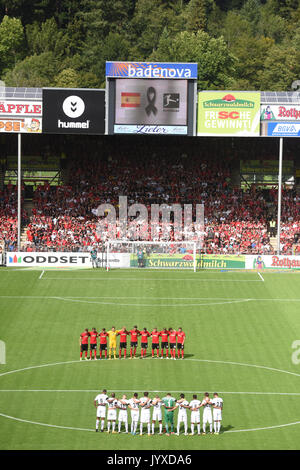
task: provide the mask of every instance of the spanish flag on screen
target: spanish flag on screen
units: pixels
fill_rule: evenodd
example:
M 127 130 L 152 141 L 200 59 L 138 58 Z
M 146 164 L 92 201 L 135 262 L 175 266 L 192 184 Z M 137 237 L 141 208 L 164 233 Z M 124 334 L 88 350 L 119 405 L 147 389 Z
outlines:
M 139 107 L 140 105 L 140 93 L 122 92 L 121 95 L 121 107 L 132 108 Z

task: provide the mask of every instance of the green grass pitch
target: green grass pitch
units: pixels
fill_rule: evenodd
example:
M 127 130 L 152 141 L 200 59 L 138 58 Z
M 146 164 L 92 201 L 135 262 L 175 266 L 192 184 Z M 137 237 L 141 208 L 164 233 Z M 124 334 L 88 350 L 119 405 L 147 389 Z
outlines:
M 300 449 L 300 366 L 292 357 L 300 357 L 292 346 L 293 342 L 300 339 L 300 273 L 264 273 L 262 278 L 255 272 L 244 272 L 148 270 L 44 270 L 29 270 L 2 268 L 0 272 L 0 338 L 6 344 L 6 364 L 0 365 L 0 449 L 104 449 L 108 450 L 139 449 L 161 450 L 222 449 Z M 151 396 L 158 390 L 162 396 L 169 391 L 176 397 L 183 391 L 190 400 L 192 394 L 217 391 L 224 400 L 223 423 L 220 435 L 192 436 L 158 436 L 137 435 L 95 433 L 96 412 L 92 402 L 99 391 L 105 388 L 118 394 L 149 391 Z M 79 361 L 79 335 L 86 328 L 132 327 L 136 324 L 141 328 L 183 327 L 187 335 L 184 360 L 170 361 L 147 358 L 143 360 Z

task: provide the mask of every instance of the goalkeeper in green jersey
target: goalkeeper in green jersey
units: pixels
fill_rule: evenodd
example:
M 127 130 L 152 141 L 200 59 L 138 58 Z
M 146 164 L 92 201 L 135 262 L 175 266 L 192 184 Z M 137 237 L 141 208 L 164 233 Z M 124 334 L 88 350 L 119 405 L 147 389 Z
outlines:
M 97 268 L 98 267 L 97 256 L 97 251 L 94 247 L 91 251 L 90 256 L 91 254 L 91 260 L 93 268 Z
M 162 400 L 164 408 L 165 408 L 164 413 L 165 419 L 166 435 L 168 436 L 170 435 L 169 430 L 169 424 L 171 428 L 171 434 L 174 434 L 174 411 L 177 407 L 176 402 L 176 398 L 172 397 L 170 393 L 168 393 Z

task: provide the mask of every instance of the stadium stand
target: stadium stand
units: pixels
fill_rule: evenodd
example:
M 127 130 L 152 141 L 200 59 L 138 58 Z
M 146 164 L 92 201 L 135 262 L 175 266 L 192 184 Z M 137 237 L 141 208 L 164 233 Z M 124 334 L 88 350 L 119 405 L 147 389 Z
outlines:
M 261 189 L 254 185 L 245 190 L 233 183 L 231 159 L 213 158 L 204 150 L 199 151 L 196 147 L 189 149 L 189 157 L 182 151 L 169 157 L 168 149 L 163 147 L 160 141 L 160 152 L 155 148 L 151 150 L 151 159 L 148 148 L 133 147 L 122 149 L 107 145 L 104 154 L 87 157 L 81 147 L 82 155 L 69 161 L 66 184 L 51 186 L 47 181 L 37 186 L 33 194 L 33 207 L 30 216 L 23 210 L 23 225 L 26 235 L 22 248 L 25 251 L 85 251 L 96 245 L 100 250 L 106 240 L 120 237 L 119 227 L 108 225 L 102 233 L 97 232 L 97 218 L 93 212 L 100 204 L 109 203 L 117 208 L 120 194 L 128 197 L 128 206 L 137 202 L 147 205 L 149 216 L 151 203 L 162 204 L 178 203 L 187 204 L 205 203 L 205 219 L 204 250 L 208 253 L 224 254 L 228 253 L 259 254 L 273 254 L 274 249 L 271 243 L 270 222 L 276 212 L 277 200 L 277 188 Z M 287 254 L 300 252 L 300 196 L 295 189 L 284 189 L 282 197 L 282 230 L 281 237 L 282 251 Z M 17 196 L 15 187 L 9 183 L 0 194 L 0 216 L 1 240 L 8 251 L 16 250 L 16 239 L 17 223 L 16 218 Z M 144 240 L 162 240 L 162 225 L 160 221 L 153 235 L 145 224 L 140 224 L 140 238 Z M 186 229 L 184 236 L 186 240 L 199 240 L 199 228 L 195 223 Z M 174 240 L 173 227 L 169 226 L 169 240 Z M 129 226 L 128 239 L 132 239 L 132 232 Z

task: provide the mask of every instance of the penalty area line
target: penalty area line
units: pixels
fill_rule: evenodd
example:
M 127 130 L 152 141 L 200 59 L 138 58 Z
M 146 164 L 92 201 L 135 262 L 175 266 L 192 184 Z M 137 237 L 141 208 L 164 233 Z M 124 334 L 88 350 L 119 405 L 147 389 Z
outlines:
M 266 282 L 265 281 L 263 277 L 259 271 L 258 274 L 262 282 Z

